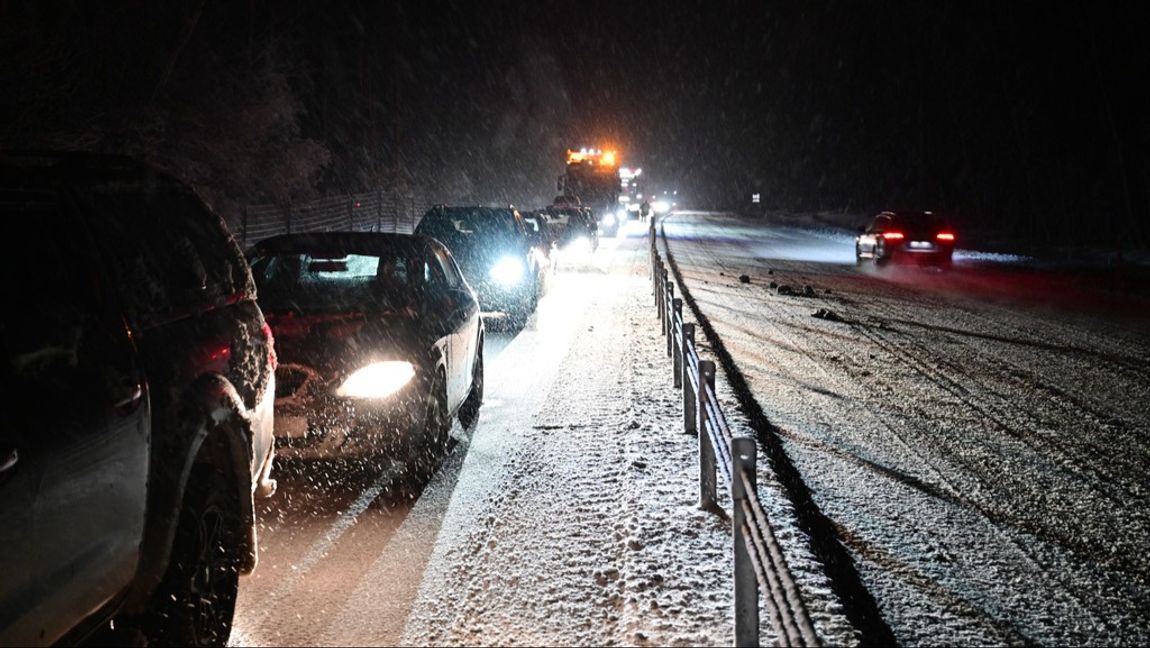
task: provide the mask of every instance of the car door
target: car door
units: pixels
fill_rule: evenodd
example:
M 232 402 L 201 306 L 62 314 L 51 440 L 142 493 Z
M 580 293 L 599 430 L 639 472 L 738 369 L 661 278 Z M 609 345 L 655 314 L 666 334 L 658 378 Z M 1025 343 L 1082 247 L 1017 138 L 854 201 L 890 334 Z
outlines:
M 120 592 L 134 578 L 144 526 L 149 450 L 146 385 L 139 371 L 130 334 L 118 309 L 102 290 L 111 283 L 99 272 L 81 224 L 69 218 L 69 211 L 54 208 L 22 219 L 29 231 L 26 245 L 10 247 L 5 260 L 21 280 L 5 282 L 4 346 L 6 403 L 0 441 L 0 452 L 14 451 L 16 462 L 0 478 L 0 519 L 12 519 L 21 527 L 2 526 L 4 552 L 0 556 L 0 643 L 51 643 Z
M 470 386 L 471 376 L 476 349 L 476 340 L 478 331 L 479 309 L 458 268 L 445 248 L 436 245 L 433 250 L 433 257 L 439 273 L 442 289 L 446 295 L 444 300 L 448 305 L 448 314 L 445 322 L 451 338 L 451 366 L 449 370 L 448 392 L 449 406 L 453 408 L 465 398 Z
M 877 240 L 889 218 L 879 214 L 872 222 L 862 237 L 860 237 L 860 250 L 868 255 L 872 255 L 876 252 Z

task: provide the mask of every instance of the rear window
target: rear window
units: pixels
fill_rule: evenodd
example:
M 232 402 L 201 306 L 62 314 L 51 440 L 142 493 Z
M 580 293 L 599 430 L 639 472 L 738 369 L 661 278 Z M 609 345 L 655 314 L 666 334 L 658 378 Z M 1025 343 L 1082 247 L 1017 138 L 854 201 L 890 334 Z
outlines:
M 317 254 L 289 253 L 253 257 L 251 262 L 252 272 L 258 287 L 261 307 L 267 311 L 330 312 L 378 312 L 402 308 L 411 304 L 418 293 L 419 286 L 426 281 L 431 270 L 421 257 L 396 253 L 387 255 L 357 254 L 336 255 L 331 253 Z
M 895 226 L 911 230 L 934 230 L 946 228 L 946 223 L 940 216 L 933 214 L 898 214 L 893 220 Z
M 121 279 L 120 286 L 134 315 L 145 319 L 184 314 L 220 304 L 237 294 L 254 295 L 254 288 L 241 252 L 220 218 L 208 210 L 198 198 L 191 194 L 159 192 L 100 194 L 90 196 L 95 217 L 93 227 L 101 233 L 100 238 Z

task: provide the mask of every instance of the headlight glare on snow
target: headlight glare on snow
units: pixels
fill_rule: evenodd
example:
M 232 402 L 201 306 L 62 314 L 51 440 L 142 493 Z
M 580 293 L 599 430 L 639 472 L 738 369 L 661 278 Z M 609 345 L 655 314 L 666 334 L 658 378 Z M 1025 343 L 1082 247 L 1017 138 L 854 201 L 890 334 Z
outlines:
M 508 287 L 517 285 L 522 280 L 525 270 L 522 260 L 509 256 L 505 256 L 493 265 L 490 271 L 490 278 L 499 284 Z
M 393 394 L 411 381 L 415 374 L 414 367 L 411 363 L 404 361 L 383 361 L 370 364 L 354 372 L 344 380 L 336 392 L 337 396 L 358 399 L 375 399 L 387 397 Z

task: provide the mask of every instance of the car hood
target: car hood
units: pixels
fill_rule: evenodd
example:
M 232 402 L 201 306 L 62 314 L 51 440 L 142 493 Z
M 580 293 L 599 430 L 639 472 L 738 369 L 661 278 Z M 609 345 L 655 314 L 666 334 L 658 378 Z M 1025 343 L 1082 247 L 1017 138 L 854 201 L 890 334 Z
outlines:
M 328 379 L 357 369 L 373 361 L 382 360 L 407 360 L 419 367 L 427 367 L 431 354 L 433 342 L 427 334 L 421 318 L 409 309 L 379 313 L 285 313 L 267 312 L 266 316 L 273 333 L 277 358 L 280 365 L 299 364 L 308 366 Z

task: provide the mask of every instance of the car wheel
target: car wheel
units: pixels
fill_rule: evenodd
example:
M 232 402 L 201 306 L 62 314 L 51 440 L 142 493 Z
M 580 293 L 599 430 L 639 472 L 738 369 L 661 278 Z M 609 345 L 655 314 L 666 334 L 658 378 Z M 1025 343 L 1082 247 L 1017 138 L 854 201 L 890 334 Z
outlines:
M 191 472 L 185 493 L 168 568 L 155 594 L 147 615 L 142 624 L 150 645 L 222 646 L 226 644 L 231 631 L 238 588 L 238 548 L 241 535 L 238 490 L 219 468 L 205 464 L 196 464 Z
M 471 389 L 458 414 L 460 423 L 466 428 L 472 428 L 477 421 L 484 394 L 484 374 L 482 345 L 480 346 L 475 361 Z
M 883 266 L 887 264 L 890 258 L 886 256 L 886 252 L 884 246 L 876 246 L 872 252 L 874 264 L 877 266 Z
M 431 476 L 445 450 L 450 433 L 451 422 L 449 417 L 446 390 L 446 382 L 442 373 L 437 372 L 424 403 L 423 425 L 418 444 L 414 443 L 409 451 L 408 463 L 414 478 L 420 481 L 425 480 Z

